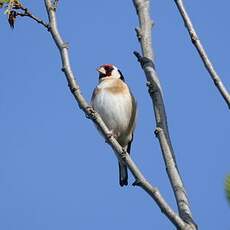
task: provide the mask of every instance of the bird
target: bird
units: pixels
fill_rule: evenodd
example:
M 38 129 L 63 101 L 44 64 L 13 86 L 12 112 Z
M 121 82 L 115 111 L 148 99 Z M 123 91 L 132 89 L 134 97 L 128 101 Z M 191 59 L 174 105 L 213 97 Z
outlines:
M 130 154 L 131 146 L 133 139 L 133 135 L 135 127 L 136 122 L 137 110 L 137 104 L 135 99 L 133 95 L 125 81 L 124 77 L 122 73 L 115 65 L 111 64 L 104 64 L 97 68 L 99 75 L 99 80 L 98 84 L 94 90 L 91 99 L 91 104 L 93 109 L 98 113 L 99 113 L 102 119 L 110 131 L 111 135 L 113 135 L 120 145 Z M 121 162 L 117 162 L 119 163 L 119 182 L 120 186 L 128 185 L 128 173 L 127 166 Z

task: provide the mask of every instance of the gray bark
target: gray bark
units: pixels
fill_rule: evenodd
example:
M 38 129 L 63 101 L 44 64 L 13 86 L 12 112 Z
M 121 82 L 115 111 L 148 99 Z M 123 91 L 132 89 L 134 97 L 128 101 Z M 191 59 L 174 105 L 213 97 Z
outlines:
M 110 133 L 108 129 L 99 114 L 95 112 L 85 99 L 82 94 L 71 67 L 67 43 L 64 42 L 59 32 L 56 19 L 56 12 L 55 14 L 56 7 L 52 4 L 51 0 L 44 0 L 47 12 L 49 19 L 49 30 L 55 43 L 56 43 L 58 50 L 59 50 L 62 62 L 62 70 L 64 73 L 68 82 L 69 89 L 70 89 L 80 108 L 84 111 L 85 115 L 95 123 L 106 140 L 108 144 L 112 147 L 119 161 L 120 161 L 127 165 L 127 166 L 135 178 L 136 180 L 133 185 L 138 185 L 152 197 L 162 211 L 177 228 L 189 230 L 187 229 L 194 229 L 182 220 L 179 215 L 177 215 L 167 203 L 162 196 L 157 188 L 151 185 L 146 179 L 130 156 L 119 144 L 116 140 Z
M 187 29 L 193 44 L 197 50 L 203 62 L 205 67 L 213 81 L 215 85 L 227 104 L 230 109 L 230 95 L 224 84 L 214 68 L 214 67 L 207 54 L 197 34 L 190 18 L 186 10 L 182 0 L 174 0 L 179 11 L 183 19 L 185 25 Z
M 143 56 L 143 58 L 138 52 L 134 52 L 138 59 L 144 71 L 149 89 L 149 93 L 152 100 L 153 109 L 155 114 L 156 126 L 157 127 L 155 132 L 160 144 L 167 172 L 176 200 L 180 216 L 186 222 L 190 224 L 192 229 L 196 229 L 196 225 L 193 221 L 188 199 L 186 193 L 176 162 L 175 156 L 171 142 L 167 122 L 167 118 L 164 103 L 162 90 L 159 79 L 155 70 L 154 59 L 154 53 L 152 47 L 152 34 L 151 34 L 153 23 L 150 17 L 150 0 L 133 0 L 134 6 L 135 6 L 139 21 L 139 27 L 136 29 L 138 41 L 139 40 Z

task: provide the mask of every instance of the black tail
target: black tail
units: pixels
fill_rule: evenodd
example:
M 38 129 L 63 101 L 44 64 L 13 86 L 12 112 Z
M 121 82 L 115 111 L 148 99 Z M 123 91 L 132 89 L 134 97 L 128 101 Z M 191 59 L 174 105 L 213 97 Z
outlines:
M 119 164 L 119 180 L 120 186 L 128 185 L 128 173 L 127 166 L 123 165 L 120 163 Z
M 124 187 L 123 186 L 125 185 L 126 187 L 128 184 L 128 171 L 127 166 L 120 163 L 119 164 L 119 182 L 120 186 Z M 132 138 L 130 142 L 129 142 L 127 147 L 127 151 L 130 155 L 131 145 L 133 138 Z

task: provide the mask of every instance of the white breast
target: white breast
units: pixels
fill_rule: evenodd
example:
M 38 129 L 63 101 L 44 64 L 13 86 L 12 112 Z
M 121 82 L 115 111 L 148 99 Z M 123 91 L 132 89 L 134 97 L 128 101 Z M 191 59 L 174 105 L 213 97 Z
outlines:
M 98 86 L 96 90 L 97 92 L 95 97 L 93 98 L 92 103 L 93 108 L 100 114 L 103 120 L 111 131 L 116 135 L 118 139 L 122 136 L 126 136 L 125 141 L 126 142 L 130 142 L 132 133 L 127 133 L 130 126 L 130 122 L 132 110 L 132 99 L 127 86 L 125 84 L 125 87 L 127 87 L 126 93 L 114 93 L 107 90 L 105 89 L 110 86 L 110 82 L 102 81 Z M 123 143 L 126 144 L 128 143 Z

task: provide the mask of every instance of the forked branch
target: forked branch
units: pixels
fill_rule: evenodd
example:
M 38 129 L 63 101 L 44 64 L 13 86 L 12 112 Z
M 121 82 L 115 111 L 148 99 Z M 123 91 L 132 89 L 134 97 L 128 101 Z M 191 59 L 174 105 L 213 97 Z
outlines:
M 28 9 L 29 8 L 24 7 L 22 3 L 20 1 L 16 0 L 12 1 L 10 1 L 7 6 L 7 10 L 6 11 L 8 15 L 8 21 L 12 30 L 14 27 L 14 26 L 16 19 L 18 16 L 23 17 L 28 17 L 40 24 L 49 29 L 49 26 L 45 21 L 38 17 L 32 14 Z M 0 3 L 0 9 L 3 5 L 3 3 Z
M 70 89 L 80 108 L 84 111 L 85 115 L 95 123 L 100 130 L 107 142 L 114 150 L 119 160 L 125 163 L 135 178 L 136 180 L 133 185 L 137 185 L 144 189 L 155 201 L 160 208 L 162 212 L 166 215 L 177 228 L 182 229 L 192 229 L 189 225 L 184 222 L 171 208 L 163 198 L 157 188 L 153 187 L 145 178 L 130 156 L 119 144 L 113 136 L 109 135 L 109 131 L 99 114 L 95 112 L 92 108 L 87 102 L 81 93 L 80 88 L 75 78 L 71 67 L 67 43 L 64 42 L 59 32 L 57 25 L 55 9 L 51 0 L 44 0 L 47 12 L 49 18 L 50 32 L 52 37 L 55 42 L 60 53 L 61 58 L 62 62 L 62 69 L 65 75 Z
M 32 19 L 38 23 L 42 25 L 48 29 L 49 29 L 49 24 L 47 23 L 43 20 L 32 14 L 28 9 L 21 5 L 19 9 L 23 10 L 21 11 L 23 12 L 18 12 L 17 10 L 16 15 L 16 16 L 27 17 L 31 18 Z

